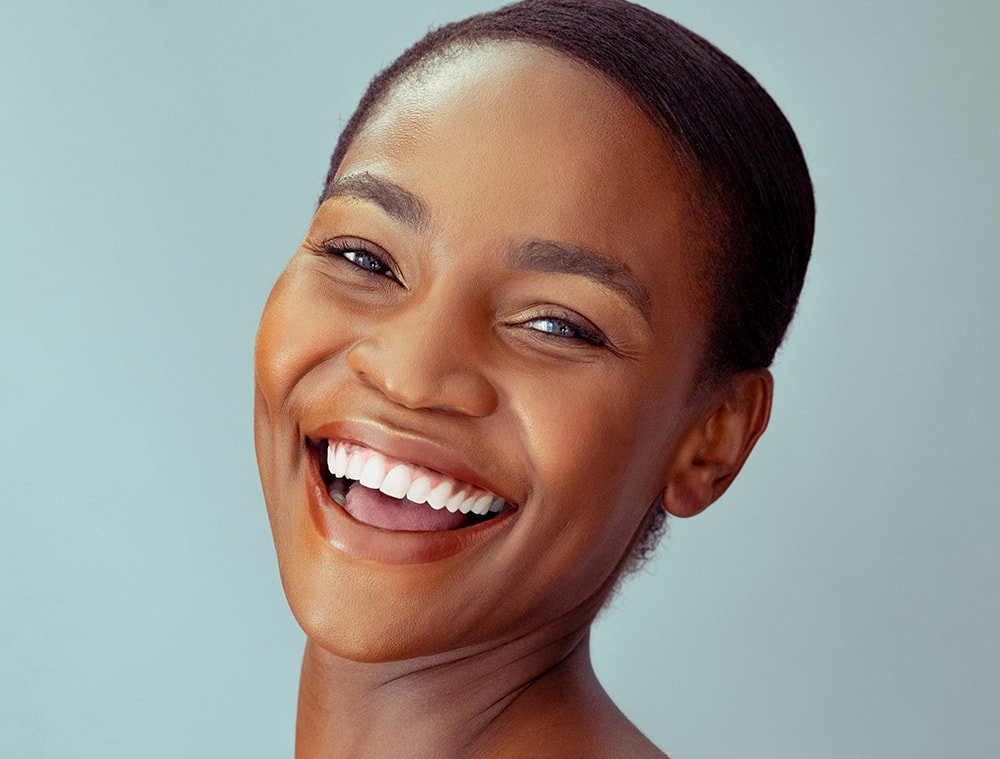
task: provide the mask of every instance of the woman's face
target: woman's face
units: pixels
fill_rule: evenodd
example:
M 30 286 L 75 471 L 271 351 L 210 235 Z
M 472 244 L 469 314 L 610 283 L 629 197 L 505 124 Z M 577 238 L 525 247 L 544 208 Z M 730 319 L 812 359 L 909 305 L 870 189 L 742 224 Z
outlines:
M 688 193 L 662 136 L 621 91 L 577 63 L 532 46 L 508 43 L 483 46 L 443 60 L 398 85 L 353 142 L 309 231 L 269 296 L 257 340 L 255 432 L 259 465 L 284 585 L 293 611 L 309 636 L 331 651 L 360 660 L 385 660 L 445 651 L 538 630 L 581 626 L 597 611 L 666 479 L 681 435 L 699 414 L 691 400 L 707 331 L 695 275 L 703 244 L 689 217 Z M 493 508 L 493 518 L 463 514 Z

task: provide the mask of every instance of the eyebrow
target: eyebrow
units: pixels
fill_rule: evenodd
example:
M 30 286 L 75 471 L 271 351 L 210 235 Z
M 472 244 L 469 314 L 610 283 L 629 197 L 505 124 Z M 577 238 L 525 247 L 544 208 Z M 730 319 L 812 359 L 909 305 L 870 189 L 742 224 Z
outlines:
M 333 197 L 349 197 L 374 203 L 392 217 L 418 231 L 422 231 L 426 228 L 428 213 L 422 201 L 414 194 L 396 184 L 367 172 L 342 176 L 328 185 L 320 200 L 320 204 Z
M 626 264 L 585 248 L 568 243 L 544 240 L 530 240 L 511 247 L 506 256 L 507 264 L 514 268 L 550 273 L 563 273 L 583 276 L 622 294 L 638 309 L 647 321 L 651 322 L 651 302 L 648 292 L 636 278 Z
M 648 292 L 624 263 L 583 247 L 569 243 L 546 240 L 528 240 L 508 248 L 506 263 L 513 268 L 549 273 L 562 273 L 583 276 L 624 295 L 640 312 L 647 321 L 651 322 L 651 302 Z M 395 219 L 418 231 L 426 230 L 428 213 L 424 204 L 418 196 L 396 184 L 366 171 L 341 177 L 328 185 L 320 200 L 320 204 L 333 197 L 349 197 L 374 203 Z

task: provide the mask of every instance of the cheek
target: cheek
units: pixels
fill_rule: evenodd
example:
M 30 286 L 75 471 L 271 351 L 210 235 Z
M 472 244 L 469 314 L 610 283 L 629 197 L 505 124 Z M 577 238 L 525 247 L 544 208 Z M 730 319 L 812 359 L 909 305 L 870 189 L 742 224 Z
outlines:
M 255 345 L 255 377 L 258 399 L 263 402 L 263 410 L 270 419 L 278 413 L 289 390 L 306 369 L 306 364 L 309 360 L 310 346 L 315 344 L 309 334 L 309 322 L 305 318 L 300 301 L 294 297 L 294 284 L 287 271 L 281 275 L 270 293 L 261 318 Z
M 272 424 L 279 424 L 282 417 L 287 417 L 289 401 L 296 387 L 307 373 L 341 351 L 353 339 L 349 330 L 352 320 L 336 312 L 334 305 L 315 285 L 308 284 L 316 279 L 308 275 L 294 258 L 276 283 L 264 308 L 255 343 L 255 378 L 258 400 L 257 424 L 265 420 Z
M 670 443 L 670 422 L 658 418 L 649 404 L 648 384 L 639 376 L 606 376 L 597 381 L 563 384 L 525 396 L 519 410 L 533 468 L 537 491 L 533 493 L 544 544 L 541 562 L 549 565 L 548 576 L 563 577 L 575 585 L 594 591 L 610 581 L 629 549 L 661 485 L 660 481 Z
M 302 477 L 302 443 L 295 408 L 303 393 L 303 378 L 337 352 L 348 338 L 332 327 L 338 320 L 330 318 L 330 306 L 323 301 L 321 294 L 310 290 L 294 258 L 274 286 L 263 311 L 257 335 L 254 354 L 255 372 L 254 433 L 258 467 L 265 498 L 273 523 L 283 509 L 278 505 L 284 493 L 295 492 L 294 483 L 285 480 L 288 476 Z M 318 314 L 325 314 L 327 318 L 319 318 Z
M 534 451 L 532 459 L 539 472 L 538 480 L 548 488 L 570 492 L 594 492 L 595 497 L 604 498 L 609 490 L 617 492 L 654 487 L 670 426 L 648 402 L 647 384 L 639 377 L 615 376 L 611 375 L 543 389 L 531 395 L 520 410 L 529 447 Z

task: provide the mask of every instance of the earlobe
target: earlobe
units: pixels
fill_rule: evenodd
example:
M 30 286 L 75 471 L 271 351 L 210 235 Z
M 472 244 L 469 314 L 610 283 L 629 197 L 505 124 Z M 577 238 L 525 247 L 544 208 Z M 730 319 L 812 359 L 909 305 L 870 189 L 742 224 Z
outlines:
M 773 392 L 773 377 L 767 369 L 756 369 L 739 373 L 726 383 L 722 389 L 711 394 L 711 401 L 697 423 L 688 430 L 676 452 L 662 495 L 664 506 L 669 513 L 678 517 L 691 517 L 701 512 L 722 495 L 737 475 L 768 423 Z

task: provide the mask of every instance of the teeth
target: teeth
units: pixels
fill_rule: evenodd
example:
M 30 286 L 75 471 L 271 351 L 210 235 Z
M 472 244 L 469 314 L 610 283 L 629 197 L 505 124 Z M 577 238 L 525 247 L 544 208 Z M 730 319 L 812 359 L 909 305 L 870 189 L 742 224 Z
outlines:
M 386 469 L 385 464 L 381 456 L 370 456 L 364 465 L 359 479 L 361 484 L 366 487 L 374 489 L 378 489 L 382 484 L 386 475 Z
M 337 479 L 328 487 L 328 493 L 335 502 L 342 506 L 346 505 L 346 485 L 345 481 L 341 479 Z
M 346 450 L 342 444 L 335 447 L 336 454 L 335 457 L 335 463 L 336 469 L 333 473 L 339 477 L 343 477 L 346 473 L 348 465 L 348 458 Z
M 431 490 L 427 497 L 427 503 L 437 510 L 443 509 L 452 494 L 452 485 L 446 481 L 439 484 Z
M 394 498 L 401 498 L 405 496 L 411 484 L 411 471 L 408 466 L 400 464 L 392 468 L 386 475 L 379 488 L 384 493 Z
M 364 464 L 364 460 L 360 452 L 355 452 L 350 455 L 347 469 L 344 476 L 349 479 L 356 480 L 360 480 Z
M 330 440 L 327 451 L 327 467 L 331 475 L 339 480 L 353 480 L 368 488 L 377 489 L 391 497 L 399 499 L 405 498 L 417 504 L 426 503 L 436 510 L 446 509 L 450 512 L 471 513 L 482 515 L 501 511 L 507 503 L 504 499 L 478 488 L 464 489 L 470 486 L 447 479 L 434 483 L 441 476 L 417 466 L 394 461 L 374 452 L 349 443 L 336 443 Z M 338 486 L 331 485 L 330 496 L 343 506 L 349 483 L 342 483 Z
M 412 502 L 420 504 L 425 503 L 432 488 L 432 484 L 430 478 L 423 476 L 418 476 L 409 487 L 406 493 L 406 498 Z
M 458 511 L 465 514 L 471 513 L 478 498 L 476 493 L 464 495 L 463 500 L 459 503 Z
M 463 504 L 467 497 L 460 491 L 452 495 L 453 496 L 445 503 L 445 507 L 448 511 L 453 513 L 459 510 L 459 507 Z
M 343 445 L 331 445 L 328 450 L 327 459 L 328 468 L 331 474 L 335 477 L 343 477 L 346 473 L 347 469 L 348 457 Z
M 485 515 L 488 511 L 495 497 L 487 493 L 480 496 L 476 499 L 471 507 L 472 512 L 479 515 Z

